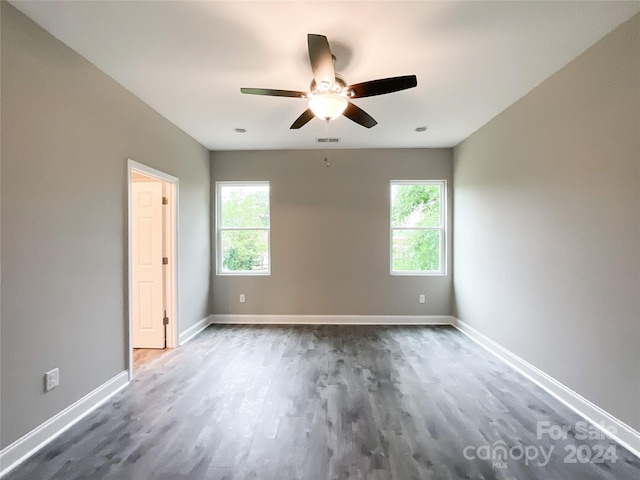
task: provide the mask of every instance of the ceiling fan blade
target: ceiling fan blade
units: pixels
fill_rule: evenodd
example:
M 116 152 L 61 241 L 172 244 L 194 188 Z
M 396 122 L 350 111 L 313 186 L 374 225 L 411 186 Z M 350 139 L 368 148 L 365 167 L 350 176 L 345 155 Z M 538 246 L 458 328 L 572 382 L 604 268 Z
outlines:
M 295 91 L 285 90 L 269 89 L 257 88 L 241 88 L 241 93 L 248 94 L 270 96 L 285 97 L 302 98 L 306 98 L 307 94 L 306 92 Z
M 350 102 L 343 113 L 344 116 L 357 123 L 367 128 L 371 128 L 377 124 L 377 121 L 366 112 Z
M 328 88 L 335 83 L 335 73 L 332 55 L 327 39 L 324 35 L 308 34 L 308 48 L 310 61 L 316 85 L 321 89 Z
M 406 76 L 403 76 L 374 80 L 353 85 L 347 87 L 347 90 L 352 90 L 353 94 L 350 98 L 356 98 L 367 97 L 391 93 L 415 87 L 417 86 L 417 77 L 414 75 L 410 75 Z
M 313 112 L 309 109 L 308 109 L 300 115 L 291 126 L 290 129 L 298 129 L 307 124 L 310 120 L 314 118 L 314 116 Z

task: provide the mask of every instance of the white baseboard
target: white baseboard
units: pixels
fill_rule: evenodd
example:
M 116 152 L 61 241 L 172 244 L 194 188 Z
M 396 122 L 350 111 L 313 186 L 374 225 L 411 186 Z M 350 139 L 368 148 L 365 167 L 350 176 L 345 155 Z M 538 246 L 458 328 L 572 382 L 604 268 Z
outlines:
M 640 433 L 571 389 L 494 341 L 459 319 L 455 319 L 453 323 L 456 328 L 480 345 L 545 390 L 550 394 L 589 422 L 613 440 L 617 442 L 635 455 L 640 457 Z M 614 434 L 602 427 L 614 427 L 616 433 Z
M 452 325 L 453 317 L 446 315 L 425 315 L 421 316 L 405 315 L 264 315 L 242 314 L 215 314 L 210 316 L 212 324 L 258 324 L 285 325 L 302 324 L 325 325 Z
M 128 371 L 123 371 L 85 396 L 0 451 L 0 479 L 25 460 L 97 408 L 129 384 L 129 376 Z
M 203 330 L 207 328 L 212 322 L 212 315 L 209 315 L 179 334 L 179 345 L 181 346 L 191 340 Z

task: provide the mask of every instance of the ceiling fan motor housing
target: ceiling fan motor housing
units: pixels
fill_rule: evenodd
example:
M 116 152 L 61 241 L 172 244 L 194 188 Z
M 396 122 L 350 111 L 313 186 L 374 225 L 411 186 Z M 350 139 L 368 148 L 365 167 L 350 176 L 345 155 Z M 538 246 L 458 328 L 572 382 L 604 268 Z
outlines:
M 328 93 L 343 94 L 345 89 L 347 85 L 342 76 L 336 73 L 335 76 L 335 80 L 333 84 L 323 83 L 320 85 L 317 84 L 315 79 L 312 79 L 310 86 L 310 92 L 315 95 L 317 94 Z

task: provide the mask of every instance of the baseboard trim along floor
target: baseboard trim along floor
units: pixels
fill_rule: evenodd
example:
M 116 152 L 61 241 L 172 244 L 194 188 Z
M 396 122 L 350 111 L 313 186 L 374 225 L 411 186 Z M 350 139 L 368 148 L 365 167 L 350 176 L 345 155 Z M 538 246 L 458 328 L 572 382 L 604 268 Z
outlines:
M 210 324 L 253 324 L 286 325 L 304 324 L 317 325 L 452 325 L 453 317 L 446 315 L 264 315 L 242 314 L 215 314 L 210 316 Z
M 212 322 L 212 315 L 209 315 L 195 324 L 185 330 L 179 334 L 179 338 L 178 345 L 181 346 L 194 338 L 202 331 L 209 326 Z
M 640 433 L 634 429 L 544 372 L 534 366 L 464 322 L 456 318 L 452 324 L 459 330 L 480 345 L 539 386 L 601 431 L 607 436 L 621 445 L 640 458 Z M 613 432 L 604 427 L 610 427 Z
M 34 429 L 0 451 L 0 478 L 6 474 L 75 424 L 96 409 L 129 384 L 129 371 L 123 371 Z

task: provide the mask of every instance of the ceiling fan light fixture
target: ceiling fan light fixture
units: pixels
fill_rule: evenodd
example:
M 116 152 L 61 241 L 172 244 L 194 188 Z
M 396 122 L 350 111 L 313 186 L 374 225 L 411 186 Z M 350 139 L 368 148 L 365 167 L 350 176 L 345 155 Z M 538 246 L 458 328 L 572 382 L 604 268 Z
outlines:
M 321 95 L 316 95 L 311 98 L 308 105 L 315 116 L 324 120 L 329 121 L 333 120 L 341 115 L 345 110 L 348 105 L 348 101 L 344 96 L 336 94 L 319 94 Z

